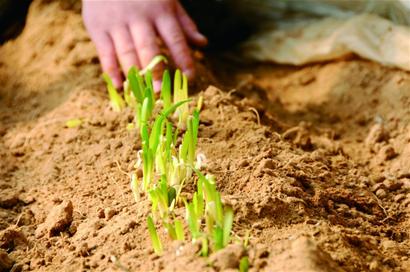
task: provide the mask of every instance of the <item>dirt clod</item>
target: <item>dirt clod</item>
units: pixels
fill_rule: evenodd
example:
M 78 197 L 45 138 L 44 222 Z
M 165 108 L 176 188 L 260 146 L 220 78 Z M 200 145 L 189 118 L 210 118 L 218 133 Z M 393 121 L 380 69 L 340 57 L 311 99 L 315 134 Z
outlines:
M 8 256 L 7 252 L 1 249 L 0 250 L 0 272 L 9 272 L 12 267 L 14 263 L 14 261 Z
M 383 124 L 379 123 L 372 126 L 365 140 L 365 144 L 369 147 L 373 147 L 375 144 L 383 141 L 387 139 L 387 135 L 388 136 L 386 132 Z
M 73 219 L 73 205 L 71 201 L 64 200 L 61 204 L 54 207 L 52 209 L 47 217 L 45 222 L 39 226 L 36 230 L 36 237 L 40 237 L 46 234 L 50 237 L 58 235 L 61 232 L 67 229 L 70 225 Z
M 234 269 L 239 267 L 239 262 L 244 253 L 244 249 L 242 245 L 234 244 L 232 244 L 223 249 L 216 252 L 212 254 L 209 258 L 209 260 L 216 269 L 221 270 L 230 269 Z
M 282 252 L 283 253 L 270 257 L 266 271 L 293 271 L 306 272 L 329 271 L 335 271 L 340 272 L 344 271 L 332 259 L 329 254 L 324 252 L 310 239 L 306 237 L 300 237 L 290 243 L 290 250 Z
M 13 227 L 8 227 L 10 228 L 0 231 L 0 248 L 4 249 L 8 251 L 12 251 L 15 249 L 20 248 L 18 249 L 25 248 L 27 245 L 27 239 L 26 237 L 21 230 L 17 229 Z

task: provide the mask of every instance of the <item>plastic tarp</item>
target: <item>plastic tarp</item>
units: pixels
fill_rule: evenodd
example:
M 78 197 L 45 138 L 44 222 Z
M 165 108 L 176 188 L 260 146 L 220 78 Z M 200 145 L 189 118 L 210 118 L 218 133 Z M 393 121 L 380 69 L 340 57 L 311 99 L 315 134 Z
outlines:
M 343 57 L 352 53 L 387 66 L 397 67 L 405 70 L 410 71 L 410 0 L 275 0 L 239 0 L 241 7 L 251 10 L 260 16 L 269 19 L 264 31 L 254 36 L 242 46 L 245 56 L 258 61 L 270 61 L 283 64 L 302 65 L 315 62 L 327 61 Z

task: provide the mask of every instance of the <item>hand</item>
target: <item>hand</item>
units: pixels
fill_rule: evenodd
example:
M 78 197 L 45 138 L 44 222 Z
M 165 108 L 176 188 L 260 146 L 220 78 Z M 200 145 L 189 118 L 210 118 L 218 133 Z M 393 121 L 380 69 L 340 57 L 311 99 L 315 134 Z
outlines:
M 83 16 L 85 25 L 96 47 L 103 70 L 109 74 L 117 87 L 122 86 L 121 66 L 124 74 L 128 72 L 129 68 L 134 65 L 140 68 L 145 67 L 153 57 L 161 53 L 158 41 L 159 37 L 168 49 L 176 65 L 190 78 L 194 77 L 194 65 L 188 42 L 194 45 L 203 46 L 207 44 L 207 39 L 198 30 L 195 24 L 179 2 L 178 0 L 92 0 L 83 0 Z

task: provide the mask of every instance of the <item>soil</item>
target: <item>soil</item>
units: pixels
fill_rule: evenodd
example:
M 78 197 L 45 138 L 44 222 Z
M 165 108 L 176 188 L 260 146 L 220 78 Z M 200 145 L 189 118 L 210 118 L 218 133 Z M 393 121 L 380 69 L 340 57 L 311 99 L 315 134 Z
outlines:
M 199 134 L 199 149 L 207 158 L 206 172 L 215 175 L 225 201 L 233 206 L 235 211 L 234 233 L 237 241 L 250 233 L 249 246 L 246 251 L 234 244 L 206 259 L 197 256 L 198 246 L 171 242 L 161 233 L 167 251 L 159 258 L 152 251 L 145 220 L 150 210 L 147 198 L 135 203 L 129 185 L 129 176 L 140 145 L 137 133 L 125 128 L 134 116 L 130 110 L 117 114 L 110 109 L 95 50 L 82 25 L 79 3 L 75 1 L 50 1 L 34 0 L 30 7 L 26 25 L 20 36 L 0 47 L 0 157 L 0 271 L 169 271 L 234 271 L 241 256 L 249 255 L 251 271 L 410 271 L 410 73 L 354 58 L 300 67 L 231 64 L 219 58 L 206 57 L 198 62 L 201 77 L 191 90 L 205 97 Z M 79 117 L 84 121 L 80 127 L 66 128 L 65 122 Z

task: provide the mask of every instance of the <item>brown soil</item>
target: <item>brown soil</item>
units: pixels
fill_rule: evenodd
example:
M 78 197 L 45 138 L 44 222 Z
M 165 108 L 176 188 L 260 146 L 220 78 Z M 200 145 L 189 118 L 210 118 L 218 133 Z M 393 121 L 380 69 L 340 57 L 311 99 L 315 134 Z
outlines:
M 215 175 L 225 200 L 233 205 L 236 213 L 234 228 L 235 236 L 243 238 L 248 230 L 251 235 L 248 252 L 234 244 L 206 259 L 196 256 L 196 245 L 171 243 L 163 236 L 167 249 L 163 257 L 156 257 L 152 251 L 145 220 L 150 208 L 146 198 L 135 204 L 130 190 L 128 173 L 132 170 L 139 144 L 137 133 L 126 131 L 126 125 L 132 118 L 132 111 L 117 114 L 110 110 L 95 50 L 82 25 L 78 3 L 36 0 L 31 5 L 25 29 L 18 38 L 0 47 L 0 157 L 0 271 L 7 271 L 14 261 L 14 271 L 140 271 L 161 270 L 176 271 L 227 270 L 237 267 L 239 258 L 245 254 L 249 255 L 252 271 L 410 271 L 410 74 L 357 59 L 350 59 L 299 68 L 261 65 L 231 66 L 218 60 L 202 66 L 203 74 L 195 90 L 203 92 L 205 104 L 199 135 L 199 148 L 207 157 L 206 171 Z M 76 128 L 65 128 L 65 122 L 73 118 L 83 118 L 83 124 Z M 206 88 L 211 81 L 225 92 L 214 87 Z M 211 70 L 218 76 L 211 79 Z

